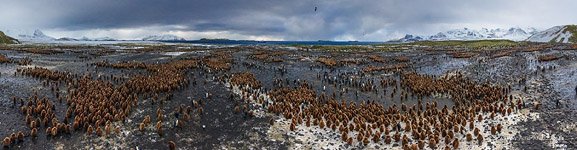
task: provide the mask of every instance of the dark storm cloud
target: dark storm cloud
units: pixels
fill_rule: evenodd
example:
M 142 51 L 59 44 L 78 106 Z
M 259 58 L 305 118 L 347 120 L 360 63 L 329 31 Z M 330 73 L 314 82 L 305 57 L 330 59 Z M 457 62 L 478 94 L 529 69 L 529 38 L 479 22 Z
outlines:
M 213 29 L 221 30 L 222 29 L 245 30 L 258 29 L 271 27 L 262 27 L 268 24 L 254 21 L 271 21 L 264 18 L 257 18 L 259 13 L 281 15 L 295 15 L 294 12 L 301 11 L 302 8 L 299 3 L 287 3 L 291 1 L 267 1 L 245 0 L 221 0 L 211 1 L 189 0 L 175 0 L 171 1 L 151 0 L 135 0 L 113 1 L 93 1 L 85 1 L 73 2 L 72 7 L 66 7 L 73 10 L 73 11 L 60 19 L 54 26 L 80 29 L 91 28 L 118 28 L 135 27 L 153 25 L 184 25 L 196 30 Z M 249 20 L 239 20 L 241 19 L 251 19 Z M 282 7 L 288 7 L 288 9 Z
M 253 36 L 266 36 L 297 40 L 335 39 L 344 38 L 367 40 L 382 40 L 400 33 L 432 33 L 444 28 L 475 26 L 529 26 L 546 27 L 563 23 L 568 23 L 577 21 L 576 17 L 568 18 L 561 14 L 575 14 L 573 7 L 577 2 L 567 0 L 551 1 L 522 1 L 518 0 L 506 1 L 489 0 L 477 1 L 447 0 L 297 0 L 140 0 L 62 0 L 40 1 L 21 0 L 5 2 L 0 8 L 1 26 L 14 28 L 18 27 L 58 29 L 60 31 L 75 31 L 97 29 L 120 29 L 143 28 L 154 26 L 167 31 L 222 32 Z

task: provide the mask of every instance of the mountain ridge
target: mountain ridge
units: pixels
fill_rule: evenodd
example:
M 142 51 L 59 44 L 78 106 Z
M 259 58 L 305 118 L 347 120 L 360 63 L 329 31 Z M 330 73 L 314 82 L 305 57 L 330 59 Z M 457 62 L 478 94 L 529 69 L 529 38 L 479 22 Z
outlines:
M 428 36 L 419 36 L 415 35 L 407 34 L 402 38 L 396 40 L 392 40 L 388 42 L 404 42 L 427 41 L 436 41 L 459 40 L 474 40 L 497 39 L 504 39 L 516 41 L 522 41 L 526 39 L 533 34 L 538 31 L 534 28 L 524 28 L 526 29 L 516 27 L 514 28 L 504 29 L 500 28 L 492 29 L 483 28 L 479 30 L 470 29 L 470 28 L 455 29 L 442 32 L 439 32 L 436 34 Z

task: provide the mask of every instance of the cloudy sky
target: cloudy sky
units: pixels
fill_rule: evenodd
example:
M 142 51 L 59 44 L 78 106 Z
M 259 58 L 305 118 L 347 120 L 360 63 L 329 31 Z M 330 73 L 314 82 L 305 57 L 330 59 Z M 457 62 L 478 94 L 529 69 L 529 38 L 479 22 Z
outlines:
M 36 29 L 40 29 L 46 34 L 57 38 L 62 37 L 79 38 L 83 36 L 92 38 L 105 36 L 121 39 L 138 39 L 148 35 L 171 34 L 189 39 L 210 38 L 247 39 L 256 40 L 343 40 L 382 41 L 401 37 L 405 34 L 431 34 L 451 29 L 464 28 L 483 28 L 533 27 L 544 29 L 557 25 L 572 24 L 577 23 L 577 1 L 573 0 L 406 0 L 2 0 L 0 7 L 0 29 L 10 35 L 30 34 Z

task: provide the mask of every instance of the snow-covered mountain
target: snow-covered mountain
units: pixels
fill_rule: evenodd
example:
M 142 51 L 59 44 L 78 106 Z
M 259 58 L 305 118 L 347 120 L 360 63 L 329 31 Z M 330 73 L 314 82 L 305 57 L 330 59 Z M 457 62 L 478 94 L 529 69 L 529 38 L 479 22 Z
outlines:
M 113 38 L 107 37 L 94 38 L 92 39 L 87 37 L 83 37 L 79 39 L 72 38 L 66 37 L 61 38 L 57 39 L 57 41 L 116 41 L 118 40 Z
M 148 36 L 142 39 L 144 41 L 184 41 L 185 39 L 181 37 L 179 37 L 174 35 L 167 34 L 163 35 L 154 35 Z
M 403 42 L 426 41 L 433 41 L 456 40 L 473 40 L 494 39 L 507 39 L 515 41 L 521 41 L 525 39 L 538 31 L 534 28 L 518 28 L 500 29 L 502 28 L 492 29 L 483 28 L 480 30 L 476 30 L 468 28 L 461 29 L 456 29 L 438 33 L 434 35 L 426 36 L 404 35 L 406 36 L 400 39 L 392 41 L 395 42 Z
M 20 41 L 31 42 L 47 42 L 56 40 L 56 38 L 45 35 L 41 30 L 38 29 L 34 31 L 33 35 L 18 35 L 17 39 Z
M 577 37 L 573 37 L 577 35 L 577 25 L 565 25 L 563 26 L 557 26 L 553 27 L 541 32 L 539 32 L 531 36 L 527 39 L 527 41 L 536 42 L 547 42 L 568 43 L 577 43 Z
M 524 29 L 518 28 L 511 28 L 501 36 L 503 37 L 501 38 L 508 39 L 515 41 L 521 41 L 526 39 L 530 36 L 538 32 L 537 29 L 533 28 L 528 28 Z
M 406 34 L 403 38 L 396 40 L 393 41 L 398 42 L 411 42 L 422 41 L 425 40 L 421 37 L 419 36 L 409 35 L 411 34 Z
M 80 41 L 78 39 L 66 37 L 62 37 L 62 38 L 55 39 L 58 41 Z

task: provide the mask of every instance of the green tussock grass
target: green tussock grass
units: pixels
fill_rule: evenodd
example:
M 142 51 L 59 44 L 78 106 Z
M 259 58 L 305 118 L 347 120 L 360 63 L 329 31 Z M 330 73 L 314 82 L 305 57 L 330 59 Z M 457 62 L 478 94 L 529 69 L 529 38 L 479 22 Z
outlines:
M 563 30 L 558 31 L 556 34 L 562 33 L 566 33 L 568 32 L 572 34 L 572 36 L 568 38 L 569 43 L 577 43 L 577 25 L 565 25 Z M 563 38 L 559 39 L 560 37 L 560 35 L 556 36 L 558 37 L 555 37 L 548 42 L 551 43 L 558 43 L 563 42 L 564 39 Z
M 0 44 L 18 44 L 16 43 L 17 41 L 17 40 L 4 34 L 1 30 L 0 33 Z M 15 40 L 16 42 L 14 42 Z
M 572 35 L 569 39 L 569 42 L 572 43 L 577 43 L 577 25 L 567 25 L 566 32 L 568 31 L 568 32 L 572 33 Z

